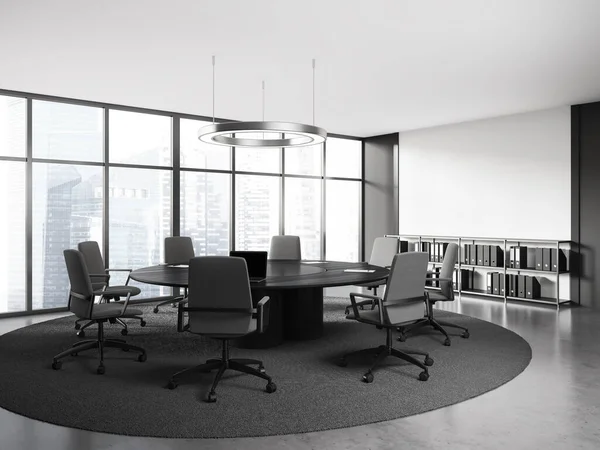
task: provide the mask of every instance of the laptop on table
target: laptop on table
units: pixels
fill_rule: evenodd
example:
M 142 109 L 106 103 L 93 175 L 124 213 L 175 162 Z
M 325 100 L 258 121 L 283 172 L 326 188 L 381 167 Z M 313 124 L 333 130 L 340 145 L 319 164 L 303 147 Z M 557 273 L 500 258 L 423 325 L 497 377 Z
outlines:
M 254 283 L 263 281 L 266 279 L 267 271 L 267 251 L 230 251 L 230 256 L 243 258 L 246 262 L 248 270 L 249 280 Z

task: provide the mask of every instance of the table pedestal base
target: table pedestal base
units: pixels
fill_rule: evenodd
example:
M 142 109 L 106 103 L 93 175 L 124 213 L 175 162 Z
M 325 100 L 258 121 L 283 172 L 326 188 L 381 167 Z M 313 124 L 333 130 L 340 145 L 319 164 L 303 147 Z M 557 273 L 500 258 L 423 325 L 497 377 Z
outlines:
M 263 334 L 254 333 L 236 341 L 236 345 L 242 348 L 267 348 L 279 345 L 285 340 L 305 340 L 316 339 L 322 336 L 323 332 L 323 288 L 304 288 L 300 289 L 270 290 L 252 290 L 253 300 L 255 306 L 265 295 L 270 297 L 270 314 L 268 327 Z

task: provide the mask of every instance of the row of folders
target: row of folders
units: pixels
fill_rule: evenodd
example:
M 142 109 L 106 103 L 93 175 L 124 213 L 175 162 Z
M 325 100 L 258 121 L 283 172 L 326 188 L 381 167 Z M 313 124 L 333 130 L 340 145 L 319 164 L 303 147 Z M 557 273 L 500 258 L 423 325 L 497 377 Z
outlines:
M 488 272 L 486 275 L 487 279 L 486 288 L 487 293 L 501 296 L 505 295 L 506 290 L 506 296 L 535 299 L 540 298 L 541 292 L 541 286 L 538 279 L 534 276 L 511 274 L 506 274 L 499 272 Z M 474 289 L 473 282 L 473 271 L 466 269 L 461 269 L 460 272 L 456 269 L 453 273 L 453 290 L 467 291 Z M 435 287 L 440 287 L 440 282 L 436 281 L 428 281 L 428 285 Z M 438 273 L 440 268 L 435 269 Z
M 539 247 L 511 246 L 505 266 L 509 268 L 549 271 L 567 271 L 567 259 L 563 249 Z M 465 244 L 463 248 L 461 263 L 471 265 L 494 267 L 504 267 L 504 251 L 499 245 Z M 415 244 L 415 250 L 421 251 L 429 254 L 429 262 L 443 262 L 444 256 L 448 243 L 436 242 L 423 242 Z M 401 241 L 401 252 L 408 252 L 408 242 Z
M 506 295 L 512 297 L 535 299 L 539 298 L 541 294 L 541 286 L 538 280 L 535 276 L 508 274 L 504 274 L 500 272 L 488 272 L 486 290 L 487 294 L 492 294 L 504 296 L 506 291 Z

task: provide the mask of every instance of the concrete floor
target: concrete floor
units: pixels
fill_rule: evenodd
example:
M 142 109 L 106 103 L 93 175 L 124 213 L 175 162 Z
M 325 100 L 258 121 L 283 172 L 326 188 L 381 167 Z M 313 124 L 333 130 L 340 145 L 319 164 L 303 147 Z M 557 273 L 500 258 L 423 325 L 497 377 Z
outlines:
M 0 450 L 29 450 L 146 449 L 150 450 L 175 449 L 368 449 L 429 448 L 473 449 L 600 449 L 600 312 L 578 307 L 563 307 L 560 311 L 546 306 L 512 303 L 506 305 L 492 300 L 463 297 L 460 301 L 444 305 L 443 308 L 487 320 L 517 332 L 529 342 L 533 350 L 533 358 L 529 367 L 519 376 L 500 388 L 468 401 L 412 417 L 352 428 L 305 434 L 258 438 L 203 440 L 183 440 L 129 437 L 82 431 L 51 425 L 22 417 L 0 409 Z M 0 320 L 0 333 L 60 316 L 65 314 L 49 314 Z M 337 290 L 327 294 L 338 295 L 344 292 Z

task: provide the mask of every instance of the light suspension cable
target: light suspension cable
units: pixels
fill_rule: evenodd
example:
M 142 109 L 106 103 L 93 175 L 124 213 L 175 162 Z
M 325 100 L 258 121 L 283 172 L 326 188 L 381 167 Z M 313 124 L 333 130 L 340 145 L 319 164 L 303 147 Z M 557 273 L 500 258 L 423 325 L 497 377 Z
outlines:
M 236 122 L 215 123 L 214 113 L 215 83 L 215 56 L 212 57 L 213 71 L 213 124 L 201 128 L 198 132 L 198 137 L 201 141 L 213 144 L 240 147 L 297 147 L 320 144 L 326 140 L 327 132 L 322 128 L 315 126 L 315 59 L 312 60 L 313 78 L 312 107 L 313 125 L 289 122 L 265 121 L 265 82 L 262 80 L 262 121 Z M 243 135 L 249 133 L 262 133 L 263 138 L 245 138 Z M 284 133 L 285 137 L 267 138 L 265 133 Z

